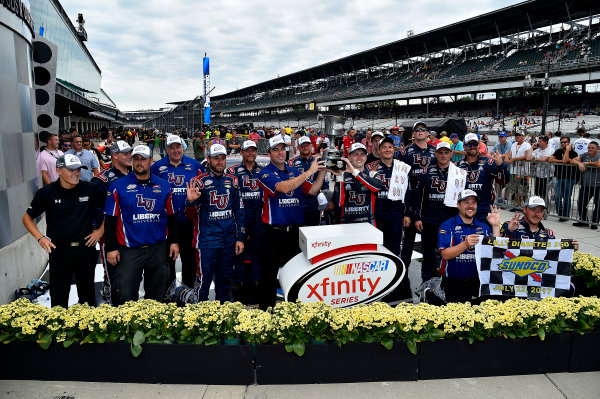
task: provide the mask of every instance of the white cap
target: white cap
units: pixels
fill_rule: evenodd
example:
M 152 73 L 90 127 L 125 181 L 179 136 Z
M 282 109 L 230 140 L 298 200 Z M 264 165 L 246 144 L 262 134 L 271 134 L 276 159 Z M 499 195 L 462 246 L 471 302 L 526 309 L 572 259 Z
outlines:
M 379 136 L 383 138 L 384 137 L 385 137 L 383 133 L 380 131 L 375 131 L 374 133 L 373 131 L 371 138 L 371 142 L 375 137 Z
M 209 148 L 208 153 L 208 157 L 214 157 L 220 155 L 228 155 L 224 146 L 220 144 L 214 144 Z
M 89 167 L 82 165 L 81 160 L 76 156 L 72 154 L 65 154 L 56 160 L 56 168 L 66 168 L 70 170 L 74 170 L 82 168 L 87 170 Z
M 171 145 L 172 144 L 182 144 L 183 146 L 183 143 L 180 137 L 174 134 L 168 136 L 166 141 L 166 145 L 167 147 Z
M 151 153 L 149 147 L 145 145 L 138 145 L 133 149 L 132 153 L 132 157 L 136 155 L 140 155 L 142 158 L 146 159 L 151 157 Z
M 367 150 L 365 146 L 361 143 L 353 143 L 350 148 L 349 153 L 349 154 L 355 151 L 360 149 L 366 152 L 367 154 Z
M 301 136 L 298 140 L 297 142 L 298 146 L 299 146 L 306 143 L 311 143 L 310 138 L 306 136 Z
M 247 140 L 245 141 L 244 141 L 241 147 L 241 150 L 246 150 L 250 148 L 251 147 L 257 148 L 257 146 L 255 142 L 251 140 Z
M 466 135 L 465 134 L 464 143 L 472 142 L 470 141 L 475 141 L 479 142 L 479 139 L 477 135 L 473 133 L 470 133 Z
M 118 140 L 118 141 L 112 143 L 110 147 L 110 150 L 111 154 L 122 153 L 127 153 L 132 151 L 133 149 L 127 142 L 122 140 Z
M 275 135 L 269 139 L 269 149 L 273 149 L 275 147 L 280 144 L 285 144 L 285 142 L 281 135 Z
M 459 202 L 469 197 L 473 197 L 478 198 L 478 196 L 476 192 L 467 188 L 459 193 L 457 198 L 457 202 Z
M 544 199 L 538 196 L 533 196 L 529 197 L 525 206 L 530 208 L 534 208 L 538 206 L 541 206 L 547 209 L 546 203 L 545 203 Z
M 326 197 L 323 193 L 319 193 L 317 197 L 318 203 L 318 207 L 325 206 L 328 204 L 328 201 Z
M 423 125 L 427 130 L 427 126 L 425 122 L 421 121 L 416 121 L 418 122 L 415 122 L 413 126 L 413 130 L 415 129 L 417 125 Z
M 444 148 L 451 150 L 451 145 L 448 143 L 444 141 L 438 143 L 436 147 L 436 152 L 441 149 Z

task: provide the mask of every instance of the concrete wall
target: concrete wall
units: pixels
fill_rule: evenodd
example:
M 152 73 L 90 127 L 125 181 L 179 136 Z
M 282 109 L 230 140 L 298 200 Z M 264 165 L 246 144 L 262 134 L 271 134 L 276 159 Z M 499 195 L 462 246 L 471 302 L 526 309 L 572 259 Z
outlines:
M 14 10 L 20 10 L 21 1 L 10 3 L 14 8 L 10 9 L 0 2 L 0 303 L 5 303 L 14 299 L 14 291 L 39 275 L 47 263 L 47 257 L 32 237 L 27 234 L 21 220 L 34 194 L 41 185 L 41 179 L 37 174 L 33 122 L 36 118 L 35 101 L 35 92 L 33 88 L 32 47 L 32 33 L 25 21 Z M 45 230 L 45 222 L 41 227 Z
M 26 234 L 9 245 L 0 249 L 0 305 L 8 303 L 15 299 L 15 290 L 22 287 L 26 287 L 31 280 L 40 276 L 46 267 L 48 260 L 48 256 L 30 234 Z M 38 228 L 43 232 L 47 231 L 45 217 L 38 224 Z

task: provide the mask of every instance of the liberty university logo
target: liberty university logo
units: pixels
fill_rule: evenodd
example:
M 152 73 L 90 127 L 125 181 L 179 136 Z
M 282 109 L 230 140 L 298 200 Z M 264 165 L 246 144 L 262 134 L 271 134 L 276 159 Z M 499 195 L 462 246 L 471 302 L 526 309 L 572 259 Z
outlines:
M 143 208 L 147 211 L 149 212 L 153 211 L 155 204 L 155 199 L 145 199 L 142 194 L 138 194 L 136 195 L 137 201 L 137 207 L 139 207 Z
M 209 192 L 210 205 L 215 205 L 218 209 L 222 210 L 226 208 L 228 204 L 229 195 L 227 194 L 217 194 L 217 190 L 213 190 Z
M 357 194 L 353 191 L 352 190 L 349 194 L 348 198 L 349 202 L 351 202 L 359 206 L 361 206 L 365 204 L 366 200 L 366 194 Z
M 438 177 L 433 177 L 432 180 L 432 188 L 434 188 L 436 189 L 438 193 L 445 193 L 446 186 L 447 182 L 439 179 Z
M 168 174 L 168 182 L 170 183 L 174 183 L 176 187 L 177 186 L 182 186 L 184 182 L 185 176 L 181 175 L 176 175 L 172 172 Z
M 259 190 L 258 189 L 258 184 L 256 179 L 250 179 L 249 176 L 245 175 L 244 175 L 242 179 L 242 184 L 244 188 L 248 188 L 253 191 Z

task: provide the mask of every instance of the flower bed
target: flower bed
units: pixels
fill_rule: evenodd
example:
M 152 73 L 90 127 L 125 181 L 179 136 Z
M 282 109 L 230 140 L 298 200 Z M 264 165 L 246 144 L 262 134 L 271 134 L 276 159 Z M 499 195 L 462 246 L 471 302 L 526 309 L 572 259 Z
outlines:
M 35 341 L 45 349 L 54 341 L 68 347 L 74 343 L 129 342 L 132 354 L 138 357 L 144 343 L 187 344 L 214 345 L 226 339 L 237 338 L 252 344 L 284 344 L 287 351 L 303 356 L 307 342 L 331 342 L 340 346 L 352 342 L 379 343 L 390 350 L 396 341 L 404 341 L 412 354 L 417 354 L 417 343 L 445 338 L 472 341 L 490 338 L 521 338 L 536 336 L 543 340 L 547 333 L 577 332 L 582 333 L 599 330 L 600 324 L 600 300 L 596 297 L 578 297 L 574 298 L 547 298 L 538 302 L 514 298 L 504 302 L 489 300 L 480 305 L 450 304 L 443 306 L 402 304 L 394 308 L 381 302 L 347 309 L 332 308 L 324 303 L 280 303 L 270 312 L 244 308 L 240 303 L 205 302 L 180 308 L 172 304 L 163 304 L 149 300 L 128 303 L 119 307 L 76 305 L 66 309 L 58 307 L 49 309 L 22 299 L 0 307 L 0 342 Z

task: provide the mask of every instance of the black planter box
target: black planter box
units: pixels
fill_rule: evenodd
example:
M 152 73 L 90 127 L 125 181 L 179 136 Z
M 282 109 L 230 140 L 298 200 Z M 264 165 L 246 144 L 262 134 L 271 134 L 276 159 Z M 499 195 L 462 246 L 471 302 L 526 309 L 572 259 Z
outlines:
M 472 344 L 465 340 L 441 340 L 434 342 L 423 342 L 420 346 L 420 356 L 419 379 L 434 379 L 476 377 L 563 372 L 569 371 L 570 348 L 572 336 L 569 334 L 549 335 L 542 341 L 537 337 L 532 337 L 520 339 L 506 339 L 494 338 L 481 341 L 476 341 Z
M 65 349 L 61 344 L 53 343 L 47 351 L 32 342 L 14 342 L 6 345 L 0 345 L 0 374 L 3 379 L 34 380 L 57 380 L 109 382 L 192 384 L 225 384 L 246 385 L 254 383 L 254 369 L 252 345 L 216 345 L 212 346 L 192 345 L 145 344 L 142 353 L 135 359 L 131 354 L 129 344 L 122 343 L 73 345 Z
M 256 345 L 256 376 L 258 384 L 288 384 L 333 383 L 417 380 L 419 357 L 409 352 L 404 342 L 396 342 L 391 350 L 387 350 L 379 343 L 368 344 L 364 343 L 357 343 L 345 344 L 341 348 L 332 343 L 320 344 L 307 344 L 305 352 L 301 357 L 292 352 L 288 353 L 283 345 Z
M 573 338 L 571 352 L 570 372 L 600 371 L 600 332 L 593 332 L 582 335 L 573 332 Z

